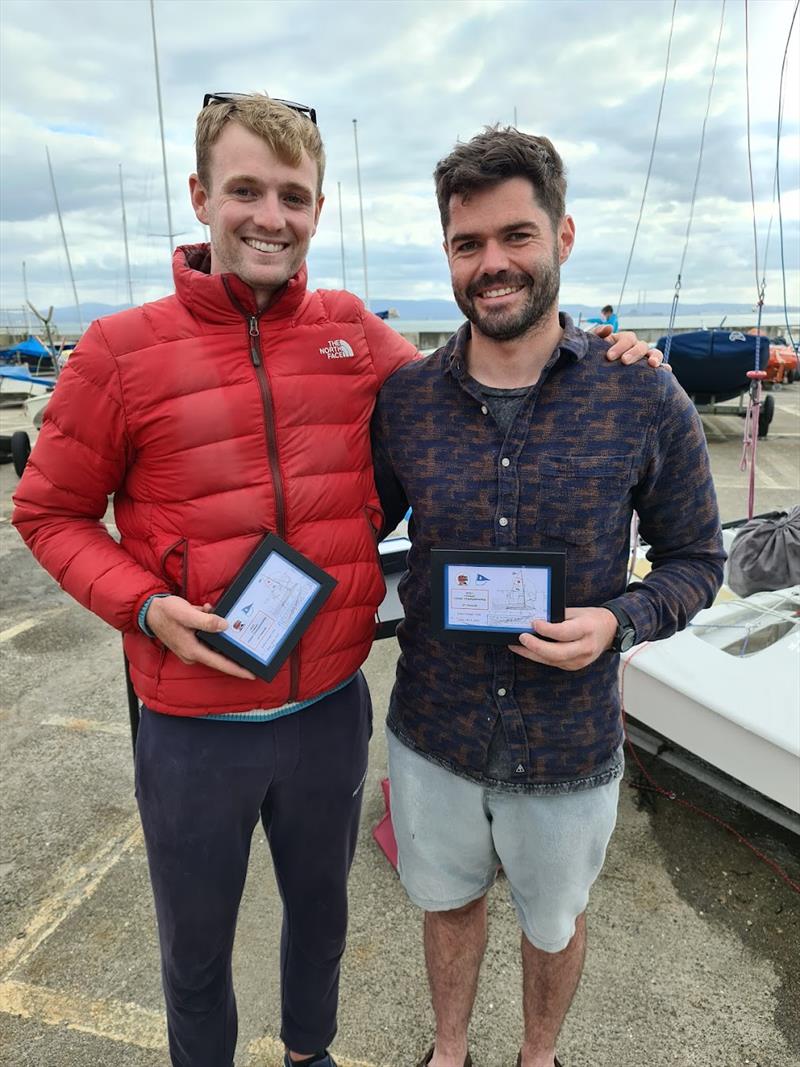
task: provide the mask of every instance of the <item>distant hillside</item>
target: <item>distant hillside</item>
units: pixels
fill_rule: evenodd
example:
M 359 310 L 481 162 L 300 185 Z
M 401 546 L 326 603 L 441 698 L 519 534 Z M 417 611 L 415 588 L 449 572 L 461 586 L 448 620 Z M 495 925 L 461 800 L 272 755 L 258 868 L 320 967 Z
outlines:
M 459 320 L 463 317 L 454 301 L 438 299 L 409 300 L 386 297 L 371 299 L 369 304 L 374 311 L 396 310 L 402 320 Z M 718 314 L 720 319 L 727 314 L 750 313 L 753 309 L 751 304 L 707 303 L 703 304 L 681 304 L 680 315 L 705 315 L 711 317 Z M 634 306 L 624 305 L 621 313 L 627 322 L 636 316 L 668 316 L 671 307 L 670 303 L 649 302 L 645 305 Z M 128 304 L 116 305 L 88 302 L 81 305 L 84 323 L 128 308 Z M 599 306 L 567 303 L 562 307 L 576 319 L 580 314 L 585 318 L 599 315 Z M 77 320 L 74 306 L 55 308 L 53 319 L 58 324 L 73 323 Z M 771 305 L 764 308 L 764 313 L 783 313 L 782 305 Z M 796 315 L 799 309 L 790 307 L 791 312 Z
M 370 300 L 371 310 L 378 311 L 393 309 L 398 311 L 400 318 L 414 320 L 439 320 L 462 319 L 463 315 L 453 301 L 443 300 L 410 300 L 386 298 Z M 754 309 L 751 304 L 708 303 L 704 304 L 680 304 L 680 315 L 701 315 L 712 316 L 719 313 L 720 318 L 725 315 L 749 313 Z M 671 308 L 671 302 L 648 302 L 637 307 L 624 304 L 621 314 L 627 319 L 637 316 L 668 316 Z M 567 303 L 561 307 L 576 319 L 580 314 L 585 318 L 599 315 L 599 306 Z M 783 305 L 764 306 L 764 313 L 783 313 Z M 797 314 L 798 308 L 789 308 L 792 313 Z
M 420 300 L 415 300 L 384 298 L 373 299 L 370 300 L 370 309 L 377 312 L 389 309 L 396 310 L 401 318 L 413 320 L 444 320 L 463 319 L 462 314 L 453 300 L 428 299 Z

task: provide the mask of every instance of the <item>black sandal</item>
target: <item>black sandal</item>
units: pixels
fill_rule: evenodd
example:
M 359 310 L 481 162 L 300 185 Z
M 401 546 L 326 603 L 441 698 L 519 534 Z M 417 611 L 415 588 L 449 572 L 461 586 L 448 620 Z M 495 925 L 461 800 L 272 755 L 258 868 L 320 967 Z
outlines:
M 435 1049 L 435 1045 L 434 1043 L 420 1061 L 418 1061 L 416 1067 L 427 1067 L 433 1056 Z M 464 1067 L 473 1067 L 471 1057 L 468 1051 L 463 1066 Z

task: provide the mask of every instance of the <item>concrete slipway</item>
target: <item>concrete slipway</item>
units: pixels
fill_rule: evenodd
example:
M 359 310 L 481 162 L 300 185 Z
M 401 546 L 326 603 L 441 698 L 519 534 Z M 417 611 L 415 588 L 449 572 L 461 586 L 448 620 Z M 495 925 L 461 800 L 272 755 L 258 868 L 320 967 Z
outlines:
M 3 594 L 0 609 L 1 840 L 0 845 L 0 1064 L 4 1067 L 162 1067 L 167 1064 L 154 921 L 135 805 L 119 636 L 67 598 L 34 563 L 8 522 L 14 470 L 0 467 L 0 552 Z M 795 1067 L 800 1061 L 800 897 L 720 827 L 667 800 L 642 805 L 637 790 L 623 787 L 619 825 L 590 907 L 590 947 L 585 976 L 558 1046 L 565 1067 Z M 366 668 L 377 712 L 360 845 L 351 880 L 351 922 L 335 1051 L 342 1067 L 408 1067 L 430 1041 L 431 1027 L 420 939 L 420 920 L 369 833 L 383 811 L 379 783 L 386 770 L 381 726 L 397 653 L 394 640 L 376 644 Z M 266 850 L 256 841 L 240 922 L 235 961 L 241 1020 L 238 1067 L 275 1067 L 279 1064 L 277 960 L 280 909 Z M 512 1067 L 520 1038 L 518 937 L 506 887 L 501 882 L 492 894 L 490 940 L 470 1038 L 476 1067 Z M 768 438 L 760 443 L 759 512 L 798 501 L 799 385 L 776 392 L 777 414 Z M 800 881 L 798 838 L 658 763 L 656 779 L 723 818 Z M 705 420 L 724 520 L 740 517 L 745 510 L 744 476 L 738 471 L 740 420 L 714 417 Z M 19 409 L 0 411 L 3 433 L 23 424 Z

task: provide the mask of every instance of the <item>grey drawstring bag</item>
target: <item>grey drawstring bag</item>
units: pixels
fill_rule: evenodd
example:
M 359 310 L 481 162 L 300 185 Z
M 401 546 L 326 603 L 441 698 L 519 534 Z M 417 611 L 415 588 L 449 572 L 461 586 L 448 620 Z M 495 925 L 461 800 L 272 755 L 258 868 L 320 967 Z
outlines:
M 727 579 L 728 586 L 739 596 L 748 596 L 752 593 L 786 588 L 800 583 L 800 505 L 777 517 L 754 519 L 746 523 L 736 535 L 729 552 Z

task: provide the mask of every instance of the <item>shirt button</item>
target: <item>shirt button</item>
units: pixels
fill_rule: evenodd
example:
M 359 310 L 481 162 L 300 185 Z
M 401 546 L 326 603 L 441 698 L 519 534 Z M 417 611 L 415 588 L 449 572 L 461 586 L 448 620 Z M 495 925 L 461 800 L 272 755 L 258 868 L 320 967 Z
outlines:
M 507 457 L 503 457 L 501 461 L 501 466 L 506 467 L 510 466 L 510 459 Z
M 502 527 L 506 527 L 508 524 L 509 520 L 505 517 L 501 517 L 499 520 L 499 525 Z
M 508 694 L 507 693 L 507 689 L 503 687 L 502 687 L 497 690 L 497 695 L 501 697 L 503 697 Z
M 488 413 L 488 408 L 486 405 L 482 405 L 480 410 L 483 415 L 487 415 Z

